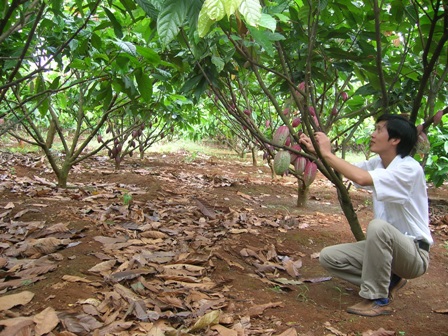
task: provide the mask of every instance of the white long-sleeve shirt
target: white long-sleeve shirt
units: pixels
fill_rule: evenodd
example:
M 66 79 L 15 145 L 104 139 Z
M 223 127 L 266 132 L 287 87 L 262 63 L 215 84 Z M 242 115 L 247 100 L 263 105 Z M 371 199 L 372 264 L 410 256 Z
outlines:
M 416 160 L 409 156 L 402 158 L 398 154 L 386 169 L 385 169 L 379 156 L 355 165 L 369 172 L 373 181 L 373 185 L 366 188 L 373 191 L 373 208 L 375 218 L 382 219 L 391 224 L 404 234 L 423 240 L 432 245 L 433 243 L 429 227 L 429 215 L 427 190 L 424 171 L 420 165 Z

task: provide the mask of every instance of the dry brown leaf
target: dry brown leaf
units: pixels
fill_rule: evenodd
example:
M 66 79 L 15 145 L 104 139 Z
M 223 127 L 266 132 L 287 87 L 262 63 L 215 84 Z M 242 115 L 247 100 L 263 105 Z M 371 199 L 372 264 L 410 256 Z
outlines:
M 5 325 L 3 326 L 7 327 L 0 332 L 0 336 L 9 336 L 13 335 L 28 336 L 32 336 L 34 327 L 33 319 L 29 317 L 19 317 L 16 318 L 0 321 L 0 325 Z
M 446 309 L 438 309 L 432 310 L 436 313 L 445 314 L 448 314 L 448 308 L 444 308 Z
M 35 209 L 25 209 L 17 213 L 13 216 L 14 219 L 18 219 L 19 218 L 25 214 L 29 212 L 40 212 L 39 210 Z
M 388 331 L 383 328 L 381 328 L 375 331 L 369 330 L 365 332 L 362 333 L 362 336 L 392 336 L 396 335 L 395 331 Z
M 77 335 L 90 335 L 92 331 L 100 328 L 104 325 L 98 321 L 93 317 L 89 315 L 82 313 L 58 312 L 57 315 L 62 324 L 66 330 L 73 333 Z
M 15 206 L 13 202 L 9 202 L 4 208 L 5 209 L 11 209 L 15 208 Z
M 216 283 L 212 281 L 203 281 L 200 283 L 190 283 L 179 281 L 168 280 L 167 279 L 166 284 L 176 284 L 184 287 L 187 288 L 193 289 L 210 290 L 216 287 Z
M 211 326 L 212 331 L 213 330 L 216 330 L 220 336 L 238 336 L 238 332 L 235 330 L 230 329 L 223 326 L 219 324 Z
M 0 297 L 0 311 L 8 310 L 9 309 L 15 306 L 20 305 L 25 305 L 30 302 L 33 298 L 35 294 L 29 291 L 24 291 L 19 293 L 15 294 L 8 295 Z
M 116 260 L 106 260 L 108 261 L 101 262 L 88 270 L 89 272 L 100 273 L 106 271 L 110 271 L 115 264 L 116 264 Z
M 210 312 L 199 318 L 199 319 L 188 331 L 192 332 L 208 328 L 209 327 L 215 325 L 219 323 L 219 318 L 221 313 L 219 310 L 215 310 Z
M 330 331 L 332 333 L 337 336 L 347 336 L 347 334 L 342 332 L 331 326 L 332 325 L 328 322 L 325 322 L 324 325 L 326 330 Z
M 124 271 L 112 273 L 109 277 L 110 280 L 114 282 L 120 282 L 124 280 L 129 280 L 134 279 L 142 275 L 152 274 L 156 273 L 155 269 L 136 269 L 132 270 Z
M 90 283 L 91 281 L 85 278 L 77 276 L 68 275 L 64 275 L 61 279 L 70 282 L 77 282 Z
M 169 274 L 187 275 L 194 276 L 201 276 L 205 273 L 205 268 L 201 266 L 194 265 L 188 264 L 172 264 L 168 265 L 163 265 L 164 273 Z
M 216 218 L 216 215 L 214 211 L 207 207 L 204 203 L 197 199 L 195 199 L 196 204 L 203 215 L 209 218 L 214 219 Z
M 300 260 L 294 261 L 289 258 L 285 257 L 282 262 L 284 267 L 286 271 L 291 277 L 295 278 L 300 276 L 298 269 L 302 267 L 302 261 Z
M 47 273 L 53 271 L 57 268 L 57 265 L 47 265 L 43 266 L 35 267 L 23 270 L 15 273 L 15 276 L 20 277 L 27 277 L 35 275 L 39 275 Z
M 107 326 L 99 331 L 99 335 L 102 336 L 117 334 L 132 327 L 134 323 L 132 322 L 128 322 L 116 321 Z
M 46 238 L 42 238 L 34 240 L 30 242 L 30 247 L 37 249 L 40 253 L 46 254 L 50 254 L 54 252 L 59 249 L 63 245 L 63 241 L 60 239 L 53 237 L 44 237 Z
M 18 316 L 20 317 L 15 317 L 8 319 L 4 320 L 0 320 L 0 326 L 11 327 L 24 323 L 26 324 L 30 323 L 34 323 L 32 317 L 22 316 Z M 9 336 L 12 334 L 4 334 L 4 330 L 0 335 L 2 336 L 4 335 Z
M 182 275 L 164 274 L 160 274 L 155 276 L 158 278 L 161 278 L 167 280 L 171 280 L 183 282 L 196 283 L 200 282 L 201 280 L 195 277 Z
M 35 330 L 36 336 L 40 336 L 48 333 L 52 331 L 59 323 L 59 319 L 54 309 L 50 307 L 47 307 L 47 308 L 33 317 L 33 320 L 36 324 Z
M 276 335 L 279 336 L 296 336 L 298 335 L 296 329 L 294 328 L 290 328 L 286 330 L 280 334 Z
M 141 233 L 140 234 L 141 237 L 147 238 L 160 239 L 164 239 L 169 237 L 168 235 L 162 232 L 153 230 L 148 230 L 150 231 L 145 231 Z
M 248 316 L 257 316 L 263 314 L 263 313 L 266 309 L 278 307 L 283 307 L 283 303 L 281 302 L 271 302 L 273 303 L 269 303 L 260 305 L 253 306 L 248 309 Z
M 4 282 L 0 282 L 0 291 L 7 288 L 19 288 L 23 286 L 27 286 L 35 282 L 36 282 L 46 278 L 42 276 L 38 277 L 34 277 L 30 278 L 23 279 L 25 278 L 20 279 L 16 279 Z
M 174 307 L 182 309 L 185 308 L 182 300 L 176 297 L 168 295 L 164 295 L 162 296 L 158 296 L 158 300 L 159 300 L 164 303 Z

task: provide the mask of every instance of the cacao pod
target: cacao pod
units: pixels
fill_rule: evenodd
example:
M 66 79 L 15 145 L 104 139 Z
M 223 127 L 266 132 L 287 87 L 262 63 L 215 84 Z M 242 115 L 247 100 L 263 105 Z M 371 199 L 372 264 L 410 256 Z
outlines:
M 270 120 L 266 120 L 265 124 L 266 128 L 269 128 L 270 126 Z
M 423 156 L 428 153 L 429 153 L 430 147 L 430 143 L 427 136 L 424 132 L 421 132 L 418 136 L 418 138 L 416 146 L 416 150 L 419 155 Z
M 297 154 L 293 152 L 290 153 L 291 157 L 291 163 L 293 163 L 299 155 L 300 154 Z M 301 151 L 301 146 L 299 144 L 295 144 L 291 146 L 291 148 L 297 151 Z
M 247 109 L 246 108 L 243 112 L 247 115 L 250 116 L 251 114 L 251 110 Z
M 289 147 L 291 144 L 291 140 L 290 136 L 288 136 L 285 143 L 285 146 Z
M 285 116 L 289 115 L 290 109 L 289 108 L 285 108 L 283 111 L 283 113 Z
M 314 180 L 317 174 L 317 167 L 316 163 L 312 162 L 313 161 L 308 161 L 305 167 L 304 173 L 303 174 L 303 178 L 305 186 L 308 187 Z
M 294 162 L 294 167 L 295 171 L 298 175 L 302 175 L 304 173 L 306 165 L 307 165 L 308 159 L 304 157 L 299 155 Z
M 301 82 L 300 84 L 299 82 L 298 88 L 300 91 L 305 92 L 305 82 Z
M 103 141 L 102 136 L 100 135 L 97 136 L 97 141 L 98 143 L 102 143 Z
M 419 135 L 423 130 L 423 124 L 421 124 L 417 126 L 417 134 Z
M 333 108 L 331 114 L 333 116 L 337 116 L 338 115 L 338 111 L 337 108 Z
M 294 128 L 300 125 L 301 123 L 301 119 L 298 117 L 296 117 L 292 122 L 291 126 Z
M 443 110 L 439 110 L 434 116 L 433 118 L 433 122 L 434 126 L 437 126 L 440 122 L 443 116 Z
M 275 132 L 273 136 L 273 141 L 277 146 L 281 146 L 285 145 L 287 139 L 290 133 L 289 134 L 289 130 L 287 126 L 280 126 Z
M 274 159 L 274 166 L 273 164 L 275 174 L 279 175 L 283 175 L 284 174 L 288 171 L 290 163 L 290 155 L 289 151 L 281 150 L 275 154 Z
M 308 111 L 309 109 L 309 114 L 314 117 L 315 115 L 316 117 L 316 113 L 315 110 L 313 106 L 309 106 Z
M 346 92 L 342 92 L 341 95 L 342 100 L 345 101 L 348 99 L 348 94 Z
M 111 151 L 111 155 L 113 158 L 117 156 L 118 153 L 117 148 L 118 147 L 113 147 Z

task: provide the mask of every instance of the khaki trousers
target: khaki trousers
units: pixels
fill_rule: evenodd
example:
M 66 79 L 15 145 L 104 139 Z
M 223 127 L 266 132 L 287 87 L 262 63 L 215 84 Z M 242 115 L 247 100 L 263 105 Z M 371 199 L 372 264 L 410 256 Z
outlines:
M 419 277 L 425 273 L 429 264 L 429 253 L 419 247 L 412 237 L 406 236 L 390 224 L 382 220 L 376 219 L 369 223 L 366 235 L 366 240 L 353 243 L 342 244 L 326 247 L 321 251 L 319 259 L 321 265 L 331 273 L 338 277 L 360 286 L 359 296 L 368 299 L 388 298 L 389 286 L 392 273 L 407 279 Z

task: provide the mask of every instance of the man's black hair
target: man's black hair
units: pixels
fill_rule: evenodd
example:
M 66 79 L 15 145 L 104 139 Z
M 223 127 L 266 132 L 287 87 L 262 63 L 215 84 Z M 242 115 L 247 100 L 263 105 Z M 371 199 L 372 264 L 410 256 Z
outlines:
M 383 114 L 377 118 L 376 123 L 381 121 L 385 121 L 387 130 L 389 135 L 389 139 L 399 139 L 400 141 L 397 147 L 397 154 L 401 156 L 402 158 L 410 154 L 414 148 L 416 144 L 418 139 L 416 126 L 410 122 L 406 117 L 400 115 L 394 114 Z

